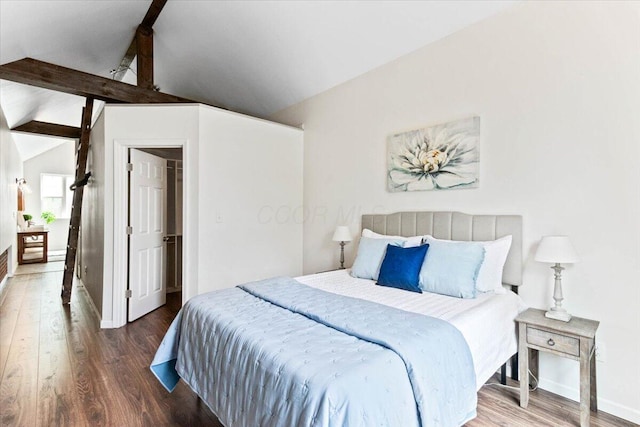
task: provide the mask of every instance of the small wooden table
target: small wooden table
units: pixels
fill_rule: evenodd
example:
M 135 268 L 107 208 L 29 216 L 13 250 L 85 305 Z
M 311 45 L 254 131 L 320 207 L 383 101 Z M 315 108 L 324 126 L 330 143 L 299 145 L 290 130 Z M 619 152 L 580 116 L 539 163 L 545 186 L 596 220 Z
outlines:
M 545 311 L 536 309 L 528 309 L 514 319 L 519 323 L 519 350 L 520 406 L 526 409 L 529 399 L 529 370 L 538 379 L 538 350 L 580 361 L 580 427 L 588 427 L 590 422 L 590 410 L 597 412 L 596 362 L 595 353 L 595 337 L 599 322 L 574 316 L 569 322 L 565 322 L 545 317 Z
M 47 263 L 48 259 L 47 255 L 48 249 L 48 230 L 30 231 L 26 230 L 18 232 L 18 264 L 39 263 Z M 42 248 L 42 256 L 38 258 L 26 259 L 24 257 L 26 249 L 35 247 Z

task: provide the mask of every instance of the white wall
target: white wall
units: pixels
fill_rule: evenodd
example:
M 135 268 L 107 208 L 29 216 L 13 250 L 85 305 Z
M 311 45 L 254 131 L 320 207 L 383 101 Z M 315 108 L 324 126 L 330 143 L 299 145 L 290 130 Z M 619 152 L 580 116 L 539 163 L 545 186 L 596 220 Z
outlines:
M 139 146 L 158 146 L 171 141 L 183 143 L 184 189 L 190 188 L 194 195 L 185 195 L 185 204 L 189 199 L 192 204 L 186 208 L 184 231 L 186 235 L 190 227 L 194 227 L 194 232 L 183 239 L 185 285 L 183 287 L 183 298 L 197 295 L 198 271 L 194 261 L 197 257 L 199 235 L 197 230 L 198 224 L 198 109 L 197 105 L 157 105 L 106 105 L 103 111 L 104 116 L 105 162 L 104 187 L 104 242 L 103 299 L 101 310 L 103 327 L 116 327 L 121 325 L 118 320 L 120 299 L 117 290 L 114 298 L 114 283 L 123 284 L 123 272 L 114 268 L 114 256 L 127 248 L 119 247 L 114 242 L 114 233 L 113 229 L 115 216 L 121 217 L 127 213 L 116 212 L 124 195 L 117 184 L 123 177 L 114 174 L 116 160 L 114 156 L 118 147 L 124 147 L 128 144 Z
M 280 275 L 298 276 L 302 271 L 302 218 L 295 215 L 302 213 L 302 181 L 303 143 L 301 130 L 202 105 L 200 111 L 199 222 L 199 293 L 232 286 L 249 281 Z
M 292 217 L 276 218 L 269 216 L 269 208 L 302 209 L 302 131 L 289 127 L 210 107 L 195 105 L 107 105 L 97 126 L 104 126 L 96 135 L 104 133 L 105 176 L 95 176 L 104 186 L 104 209 L 104 246 L 101 305 L 96 297 L 95 304 L 100 306 L 103 327 L 119 326 L 120 305 L 124 299 L 119 297 L 117 289 L 126 281 L 114 258 L 127 251 L 115 237 L 119 231 L 117 224 L 127 214 L 121 203 L 126 192 L 120 190 L 119 159 L 115 157 L 126 152 L 122 146 L 159 146 L 166 143 L 184 144 L 183 150 L 185 215 L 183 223 L 184 261 L 183 300 L 201 293 L 275 275 L 299 275 L 302 270 L 302 225 Z M 101 224 L 95 223 L 83 229 L 85 240 Z
M 33 215 L 33 221 L 39 224 L 45 223 L 41 216 L 42 211 L 40 190 L 42 173 L 53 174 L 75 175 L 75 164 L 76 160 L 75 143 L 72 139 L 24 162 L 24 177 L 33 192 L 25 195 L 25 208 L 24 212 Z M 70 218 L 58 218 L 47 226 L 49 230 L 48 239 L 48 250 L 65 250 L 67 242 Z
M 541 236 L 556 233 L 569 234 L 583 262 L 568 267 L 564 274 L 565 306 L 575 315 L 601 320 L 597 343 L 604 347 L 605 361 L 597 364 L 600 409 L 640 423 L 639 363 L 640 341 L 640 165 L 640 2 L 523 2 L 499 14 L 275 115 L 272 119 L 305 127 L 304 196 L 308 217 L 304 227 L 304 272 L 310 273 L 337 266 L 339 249 L 330 239 L 335 226 L 346 222 L 357 233 L 361 213 L 413 210 L 456 210 L 470 213 L 519 214 L 523 216 L 525 265 L 521 295 L 528 305 L 546 309 L 552 302 L 552 273 L 548 266 L 533 261 L 533 253 Z M 434 192 L 390 193 L 386 191 L 386 137 L 391 134 L 473 115 L 481 115 L 481 173 L 479 189 Z M 576 399 L 578 395 L 578 363 L 542 354 L 541 359 L 542 387 Z M 346 246 L 348 263 L 354 259 L 356 245 Z
M 15 180 L 23 177 L 23 164 L 8 127 L 4 113 L 0 107 L 0 254 L 10 247 L 8 271 L 8 275 L 12 275 L 14 270 L 17 265 L 17 242 L 16 238 L 17 224 L 17 188 Z

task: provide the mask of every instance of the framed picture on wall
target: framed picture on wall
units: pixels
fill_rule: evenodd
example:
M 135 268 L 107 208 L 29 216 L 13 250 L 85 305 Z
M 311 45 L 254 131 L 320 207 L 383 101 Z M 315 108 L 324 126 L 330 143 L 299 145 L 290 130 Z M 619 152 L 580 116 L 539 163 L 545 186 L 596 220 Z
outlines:
M 387 175 L 388 190 L 394 192 L 442 190 L 479 187 L 479 163 L 480 117 L 475 116 L 468 118 L 449 122 L 420 129 L 391 135 L 388 139 L 388 152 Z

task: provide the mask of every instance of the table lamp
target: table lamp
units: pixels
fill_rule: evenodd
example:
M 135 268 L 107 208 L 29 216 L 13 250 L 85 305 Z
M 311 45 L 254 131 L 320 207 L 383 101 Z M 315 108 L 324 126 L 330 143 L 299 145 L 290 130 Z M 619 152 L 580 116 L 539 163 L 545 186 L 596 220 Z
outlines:
M 333 241 L 340 242 L 341 249 L 340 264 L 340 269 L 344 269 L 344 247 L 346 243 L 351 241 L 352 239 L 348 226 L 338 226 L 335 231 L 332 238 Z
M 561 281 L 561 273 L 564 269 L 560 264 L 575 263 L 579 261 L 576 253 L 568 237 L 566 236 L 544 236 L 541 240 L 535 255 L 535 261 L 555 264 L 551 267 L 555 273 L 555 281 L 553 298 L 556 304 L 545 313 L 545 317 L 567 322 L 571 320 L 571 315 L 562 306 L 563 297 Z

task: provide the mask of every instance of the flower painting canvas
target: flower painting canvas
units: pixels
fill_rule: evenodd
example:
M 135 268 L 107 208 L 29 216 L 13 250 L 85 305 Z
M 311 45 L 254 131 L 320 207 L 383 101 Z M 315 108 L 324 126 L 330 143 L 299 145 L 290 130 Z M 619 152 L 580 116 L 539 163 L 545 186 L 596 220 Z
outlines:
M 479 181 L 479 157 L 480 119 L 478 116 L 393 135 L 388 138 L 388 189 L 392 192 L 435 190 L 478 187 Z

